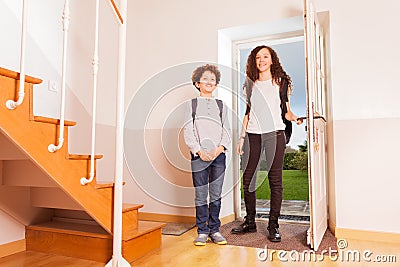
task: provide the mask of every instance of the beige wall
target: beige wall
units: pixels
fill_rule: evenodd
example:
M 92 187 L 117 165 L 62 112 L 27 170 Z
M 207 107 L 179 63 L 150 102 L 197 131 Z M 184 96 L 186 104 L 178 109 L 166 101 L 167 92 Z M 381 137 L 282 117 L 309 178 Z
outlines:
M 335 178 L 334 185 L 336 193 L 336 226 L 340 228 L 367 230 L 400 233 L 400 226 L 396 223 L 400 218 L 400 201 L 396 196 L 400 183 L 398 169 L 395 163 L 396 155 L 400 148 L 399 143 L 395 141 L 395 134 L 400 130 L 398 101 L 400 92 L 397 88 L 397 76 L 400 70 L 398 63 L 400 59 L 400 52 L 397 48 L 400 44 L 400 38 L 394 34 L 399 20 L 398 11 L 400 6 L 399 2 L 387 0 L 365 4 L 361 1 L 316 1 L 318 10 L 329 10 L 330 22 L 330 60 L 331 70 L 330 77 L 332 113 L 331 137 L 333 142 L 333 156 L 330 165 L 335 167 L 331 172 Z
M 0 240 L 0 245 L 3 244 L 23 239 L 25 238 L 25 226 L 15 220 L 7 214 L 0 210 L 0 226 L 2 230 L 1 229 Z
M 399 147 L 398 143 L 392 143 L 390 138 L 384 138 L 382 145 L 373 146 L 371 150 L 363 150 L 372 143 L 381 144 L 377 136 L 384 137 L 386 132 L 398 132 L 400 124 L 393 123 L 387 124 L 385 120 L 399 118 L 400 114 L 397 104 L 400 94 L 395 85 L 400 55 L 398 48 L 400 40 L 395 35 L 398 16 L 399 3 L 390 0 L 366 5 L 363 1 L 344 2 L 316 1 L 317 11 L 329 11 L 329 62 L 331 71 L 328 76 L 331 110 L 330 163 L 331 171 L 330 182 L 330 201 L 331 211 L 337 227 L 379 231 L 400 232 L 399 225 L 383 220 L 378 216 L 371 220 L 366 220 L 371 214 L 372 208 L 380 214 L 390 214 L 391 219 L 400 220 L 400 215 L 396 210 L 400 201 L 393 198 L 399 185 L 399 179 L 394 179 L 397 171 L 394 165 L 387 164 L 389 158 L 394 158 Z M 149 1 L 129 6 L 128 49 L 127 71 L 131 77 L 127 81 L 127 98 L 149 78 L 168 67 L 178 64 L 194 61 L 218 61 L 218 46 L 217 31 L 224 28 L 263 22 L 272 22 L 283 18 L 301 15 L 303 7 L 299 1 L 283 1 L 278 5 L 276 1 L 252 1 L 252 5 L 239 1 L 218 1 L 202 2 L 201 8 L 196 1 Z M 379 170 L 384 190 L 375 190 L 374 194 L 363 189 L 376 187 L 376 175 L 368 168 L 362 168 L 364 162 L 375 161 L 374 170 Z M 163 210 L 168 213 L 170 208 L 154 201 L 145 202 L 146 211 Z M 348 135 L 341 133 L 361 133 L 368 138 L 363 142 L 349 143 Z M 364 122 L 372 123 L 374 129 L 381 129 L 381 135 L 363 134 L 371 128 L 365 128 Z M 229 203 L 225 203 L 222 214 L 231 212 L 232 208 Z M 264 15 L 257 15 L 261 8 L 272 10 Z M 350 155 L 352 164 L 342 160 Z M 384 201 L 392 195 L 392 202 Z M 354 190 L 349 191 L 348 182 Z

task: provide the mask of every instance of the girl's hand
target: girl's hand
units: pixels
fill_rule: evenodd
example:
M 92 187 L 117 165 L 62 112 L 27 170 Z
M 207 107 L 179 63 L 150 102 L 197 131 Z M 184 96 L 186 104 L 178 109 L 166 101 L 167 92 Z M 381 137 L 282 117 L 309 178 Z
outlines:
M 303 118 L 296 118 L 295 124 L 296 123 L 297 125 L 301 125 L 303 122 Z
M 290 111 L 288 111 L 285 115 L 285 117 L 287 120 L 295 122 L 297 125 L 301 125 L 303 123 L 303 119 L 298 117 L 295 115 Z
M 241 155 L 244 153 L 243 148 L 244 142 L 244 138 L 240 138 L 237 146 L 237 152 L 240 156 Z

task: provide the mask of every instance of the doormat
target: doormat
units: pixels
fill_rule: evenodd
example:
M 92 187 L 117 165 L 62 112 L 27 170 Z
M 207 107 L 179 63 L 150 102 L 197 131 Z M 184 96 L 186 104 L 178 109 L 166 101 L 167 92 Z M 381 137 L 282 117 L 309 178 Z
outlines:
M 166 235 L 170 235 L 179 236 L 193 228 L 196 225 L 193 223 L 182 223 L 168 222 L 162 229 L 162 234 Z
M 256 221 L 257 227 L 257 232 L 239 235 L 230 233 L 232 228 L 237 227 L 244 222 L 241 220 L 236 220 L 220 227 L 220 231 L 227 241 L 228 245 L 262 248 L 263 249 L 267 246 L 268 249 L 291 251 L 294 250 L 300 252 L 311 249 L 309 245 L 307 245 L 307 231 L 310 225 L 285 223 L 280 222 L 280 227 L 279 228 L 282 238 L 281 242 L 272 242 L 267 239 L 268 233 L 267 227 L 268 225 L 268 221 Z M 317 252 L 316 253 L 320 255 L 322 250 L 328 251 L 329 247 L 331 250 L 337 250 L 336 238 L 329 229 L 327 229 Z

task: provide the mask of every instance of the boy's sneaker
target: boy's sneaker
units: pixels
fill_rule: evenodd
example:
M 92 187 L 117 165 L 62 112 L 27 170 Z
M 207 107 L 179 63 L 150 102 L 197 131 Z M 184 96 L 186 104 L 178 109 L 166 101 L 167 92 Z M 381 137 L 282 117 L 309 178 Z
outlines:
M 228 243 L 227 242 L 225 238 L 224 238 L 220 232 L 214 232 L 216 233 L 210 234 L 210 236 L 211 240 L 215 243 L 220 245 L 224 245 Z
M 194 244 L 197 246 L 205 246 L 206 244 L 207 239 L 208 241 L 208 234 L 198 234 L 197 238 L 194 240 Z

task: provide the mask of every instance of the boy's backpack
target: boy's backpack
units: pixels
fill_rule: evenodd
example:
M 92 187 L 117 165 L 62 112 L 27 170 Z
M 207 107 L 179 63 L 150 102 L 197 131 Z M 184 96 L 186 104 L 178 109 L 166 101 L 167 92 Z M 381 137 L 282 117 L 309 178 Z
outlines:
M 197 107 L 197 98 L 193 98 L 192 101 L 192 115 L 193 123 L 194 123 Z M 219 116 L 221 120 L 221 125 L 223 121 L 222 119 L 223 109 L 223 104 L 222 100 L 218 99 L 215 99 L 218 106 L 219 110 L 220 111 Z

